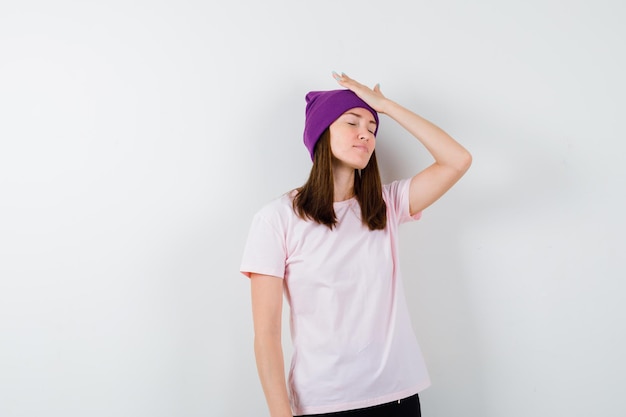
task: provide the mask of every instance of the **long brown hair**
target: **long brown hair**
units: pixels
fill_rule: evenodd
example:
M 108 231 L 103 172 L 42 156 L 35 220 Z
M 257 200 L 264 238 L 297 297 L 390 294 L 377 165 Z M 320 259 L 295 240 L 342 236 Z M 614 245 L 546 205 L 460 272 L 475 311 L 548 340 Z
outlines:
M 330 130 L 325 129 L 315 147 L 314 159 L 308 180 L 303 186 L 297 189 L 297 193 L 293 201 L 293 209 L 301 218 L 315 221 L 332 229 L 336 225 L 337 221 L 333 206 L 334 198 L 334 186 L 332 166 L 332 152 L 330 144 Z M 355 170 L 354 183 L 354 190 L 355 196 L 360 205 L 362 221 L 371 230 L 383 230 L 386 226 L 386 205 L 382 197 L 382 185 L 377 163 L 375 150 L 366 167 L 361 170 Z

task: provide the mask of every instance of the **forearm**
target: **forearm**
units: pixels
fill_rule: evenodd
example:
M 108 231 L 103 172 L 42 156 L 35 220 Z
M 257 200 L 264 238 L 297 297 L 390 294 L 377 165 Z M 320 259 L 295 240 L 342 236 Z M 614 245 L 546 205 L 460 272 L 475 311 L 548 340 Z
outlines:
M 471 162 L 471 156 L 468 151 L 443 130 L 429 121 L 393 101 L 386 99 L 383 112 L 394 120 L 420 141 L 433 157 L 436 163 L 443 166 L 450 167 L 463 172 L 468 168 Z
M 271 417 L 292 417 L 286 385 L 284 365 L 284 359 L 281 342 L 279 337 L 260 337 L 256 336 L 254 345 L 257 368 L 262 387 L 264 392 Z

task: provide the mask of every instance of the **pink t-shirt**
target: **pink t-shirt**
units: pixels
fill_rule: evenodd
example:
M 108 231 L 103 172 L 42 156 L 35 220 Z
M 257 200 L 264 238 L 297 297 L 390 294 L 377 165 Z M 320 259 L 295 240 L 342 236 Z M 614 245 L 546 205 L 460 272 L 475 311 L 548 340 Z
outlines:
M 409 213 L 409 180 L 405 179 L 383 186 L 383 197 L 387 206 L 387 228 L 371 232 L 361 221 L 359 205 L 355 198 L 333 204 L 338 221 L 334 230 L 313 221 L 304 221 L 295 214 L 292 208 L 293 193 L 286 194 L 265 206 L 254 216 L 239 271 L 249 277 L 252 272 L 276 276 L 285 279 L 285 296 L 290 306 L 290 323 L 293 351 L 288 381 L 292 409 L 296 415 L 328 413 L 372 406 L 400 399 L 416 393 L 431 385 L 423 357 L 413 332 L 405 299 L 398 259 L 398 224 L 419 219 L 420 214 L 411 217 Z

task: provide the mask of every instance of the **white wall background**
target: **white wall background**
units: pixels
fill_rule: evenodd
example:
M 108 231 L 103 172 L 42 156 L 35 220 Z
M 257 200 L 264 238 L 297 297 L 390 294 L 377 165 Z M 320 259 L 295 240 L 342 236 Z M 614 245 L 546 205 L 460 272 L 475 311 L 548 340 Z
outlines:
M 427 1 L 77 1 L 7 1 L 0 3 L 0 417 L 79 416 L 267 416 L 254 365 L 248 283 L 237 270 L 251 216 L 262 204 L 305 181 L 311 164 L 301 141 L 305 92 L 336 87 L 330 71 L 343 71 L 370 85 L 380 82 L 384 93 L 443 127 L 474 153 L 474 165 L 461 183 L 425 213 L 423 220 L 403 229 L 403 266 L 415 328 L 432 372 L 433 386 L 422 393 L 424 416 L 624 416 L 626 380 L 624 225 L 626 172 L 624 115 L 626 111 L 626 4 L 620 0 Z M 384 179 L 409 176 L 431 162 L 418 143 L 383 117 L 378 144 Z

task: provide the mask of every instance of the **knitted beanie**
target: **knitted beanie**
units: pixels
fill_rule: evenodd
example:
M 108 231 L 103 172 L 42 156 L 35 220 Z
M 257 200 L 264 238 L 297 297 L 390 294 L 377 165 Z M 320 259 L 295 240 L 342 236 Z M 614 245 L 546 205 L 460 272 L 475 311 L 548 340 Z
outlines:
M 376 135 L 378 130 L 379 120 L 377 112 L 350 90 L 344 89 L 345 90 L 312 91 L 306 94 L 305 126 L 304 129 L 304 143 L 310 154 L 313 161 L 314 157 L 314 148 L 322 133 L 340 116 L 347 111 L 353 108 L 363 108 L 371 112 L 376 122 L 376 129 L 374 133 Z

